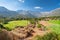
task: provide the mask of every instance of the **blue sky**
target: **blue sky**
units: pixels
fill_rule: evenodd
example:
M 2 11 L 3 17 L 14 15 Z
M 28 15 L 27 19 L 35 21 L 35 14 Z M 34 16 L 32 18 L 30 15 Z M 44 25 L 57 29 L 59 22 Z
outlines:
M 6 7 L 7 9 L 15 11 L 18 10 L 28 10 L 41 11 L 49 11 L 53 10 L 57 8 L 60 8 L 60 0 L 0 0 L 0 6 Z

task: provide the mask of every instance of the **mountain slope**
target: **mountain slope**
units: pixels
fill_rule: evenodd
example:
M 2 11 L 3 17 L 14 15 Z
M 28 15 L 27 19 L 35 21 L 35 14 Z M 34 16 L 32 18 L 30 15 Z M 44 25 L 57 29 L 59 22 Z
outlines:
M 33 12 L 23 10 L 19 10 L 17 11 L 20 15 L 21 16 L 27 18 L 25 17 L 30 18 L 34 18 L 35 16 L 31 13 Z
M 21 10 L 13 11 L 9 10 L 4 7 L 1 7 L 0 5 L 0 15 L 6 17 L 14 17 L 19 16 L 23 18 L 34 18 L 43 17 L 56 16 L 60 16 L 60 8 L 58 8 L 52 11 L 48 12 L 41 12 L 33 11 L 27 10 L 29 11 Z
M 5 17 L 13 17 L 17 15 L 18 15 L 16 11 L 11 11 L 5 8 L 6 7 L 1 7 L 0 5 L 0 15 L 4 16 Z
M 60 8 L 58 8 L 49 12 L 41 12 L 40 16 L 41 15 L 40 17 L 45 17 L 56 16 L 60 16 Z
M 50 16 L 60 16 L 60 8 L 58 8 L 52 11 L 51 12 Z

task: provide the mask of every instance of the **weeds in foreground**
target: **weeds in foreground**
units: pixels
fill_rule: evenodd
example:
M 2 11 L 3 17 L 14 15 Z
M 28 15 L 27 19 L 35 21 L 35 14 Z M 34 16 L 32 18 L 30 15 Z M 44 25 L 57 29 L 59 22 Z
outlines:
M 42 37 L 38 35 L 33 39 L 35 40 L 59 40 L 58 35 L 56 33 L 52 32 L 53 33 L 48 33 Z

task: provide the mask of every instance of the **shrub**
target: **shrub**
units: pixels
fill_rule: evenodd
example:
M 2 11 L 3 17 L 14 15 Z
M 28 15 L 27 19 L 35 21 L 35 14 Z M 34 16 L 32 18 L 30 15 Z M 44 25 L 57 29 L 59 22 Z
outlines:
M 37 35 L 33 40 L 43 40 L 41 36 Z
M 8 28 L 8 27 L 4 28 L 8 31 L 9 31 L 13 30 Z
M 4 24 L 8 24 L 9 21 L 7 20 L 2 23 Z
M 0 23 L 0 28 L 3 29 L 5 29 L 5 27 L 1 24 Z
M 30 20 L 31 25 L 32 24 L 35 24 L 36 23 L 35 20 Z
M 38 24 L 37 27 L 40 28 L 41 28 L 41 24 Z

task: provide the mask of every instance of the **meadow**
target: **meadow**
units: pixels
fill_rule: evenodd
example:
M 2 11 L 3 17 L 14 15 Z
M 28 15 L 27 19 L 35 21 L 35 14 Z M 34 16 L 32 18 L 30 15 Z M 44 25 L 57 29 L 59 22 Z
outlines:
M 60 20 L 49 20 L 50 23 L 56 24 L 60 24 Z
M 48 27 L 52 30 L 52 31 L 58 34 L 60 34 L 60 20 L 51 20 L 48 22 L 52 24 Z
M 29 23 L 29 21 L 25 20 L 19 20 L 15 21 L 11 21 L 6 24 L 3 24 L 4 27 L 9 29 L 13 29 L 18 26 L 27 26 Z

